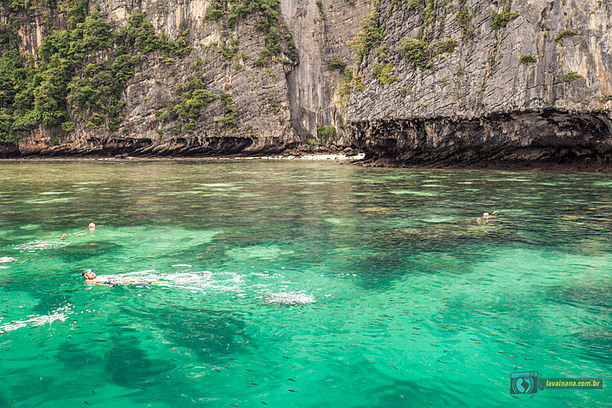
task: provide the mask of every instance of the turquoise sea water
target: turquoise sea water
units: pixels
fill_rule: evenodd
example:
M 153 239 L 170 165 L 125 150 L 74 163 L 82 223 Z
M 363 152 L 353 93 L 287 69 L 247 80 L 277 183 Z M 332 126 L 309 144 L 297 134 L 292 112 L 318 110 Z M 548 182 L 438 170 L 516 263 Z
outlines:
M 443 170 L 370 169 L 328 162 L 264 161 L 143 162 L 92 162 L 4 162 L 0 168 L 0 407 L 410 407 L 605 406 L 611 403 L 612 180 L 609 174 Z M 509 375 L 514 369 L 539 371 L 542 377 L 603 377 L 602 390 L 543 390 L 530 399 L 510 397 Z M 77 270 L 91 267 L 96 273 L 167 281 L 164 285 L 86 286 Z M 485 224 L 476 224 L 478 215 L 497 210 L 501 216 Z M 99 226 L 94 233 L 58 238 L 81 230 L 93 221 Z

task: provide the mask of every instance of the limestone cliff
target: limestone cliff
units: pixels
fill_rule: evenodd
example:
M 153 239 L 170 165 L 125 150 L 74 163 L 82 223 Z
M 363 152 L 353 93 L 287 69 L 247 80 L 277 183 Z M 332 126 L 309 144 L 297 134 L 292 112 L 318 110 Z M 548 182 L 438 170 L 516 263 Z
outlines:
M 488 161 L 609 161 L 612 148 L 611 106 L 612 84 L 612 3 L 594 0 L 530 1 L 496 1 L 465 0 L 427 3 L 382 1 L 377 8 L 383 33 L 375 51 L 369 53 L 362 66 L 365 72 L 363 92 L 351 94 L 348 115 L 355 138 L 373 160 L 401 163 L 443 164 Z
M 17 32 L 19 54 L 35 56 L 12 65 L 35 74 L 0 78 L 0 114 L 5 120 L 5 140 L 17 143 L 20 155 L 36 154 L 222 155 L 314 151 L 364 150 L 370 163 L 443 165 L 491 162 L 612 162 L 612 4 L 606 1 L 482 0 L 176 0 L 59 0 L 26 6 L 3 0 L 0 12 L 0 48 L 5 61 L 10 53 L 11 29 Z M 61 85 L 54 93 L 44 86 L 46 76 L 60 71 Z M 31 84 L 21 92 L 11 92 L 20 83 Z M 101 72 L 112 78 L 101 82 Z M 49 94 L 54 104 L 44 103 Z

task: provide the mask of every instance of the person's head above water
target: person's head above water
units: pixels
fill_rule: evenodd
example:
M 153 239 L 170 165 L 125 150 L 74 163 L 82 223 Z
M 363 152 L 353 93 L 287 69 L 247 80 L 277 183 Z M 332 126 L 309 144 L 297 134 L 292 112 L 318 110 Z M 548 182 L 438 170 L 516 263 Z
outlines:
M 81 269 L 82 275 L 85 280 L 92 280 L 96 278 L 95 272 L 94 274 L 91 270 L 92 269 Z
M 94 231 L 96 227 L 95 223 L 91 222 L 88 227 L 90 231 Z

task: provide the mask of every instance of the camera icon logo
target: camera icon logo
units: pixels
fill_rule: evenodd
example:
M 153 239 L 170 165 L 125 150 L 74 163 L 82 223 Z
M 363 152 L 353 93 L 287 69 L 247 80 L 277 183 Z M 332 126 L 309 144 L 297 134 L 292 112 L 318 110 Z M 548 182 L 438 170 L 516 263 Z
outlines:
M 526 372 L 517 372 L 511 373 L 510 378 L 511 382 L 510 393 L 513 394 L 536 394 L 538 387 L 538 371 L 528 371 Z

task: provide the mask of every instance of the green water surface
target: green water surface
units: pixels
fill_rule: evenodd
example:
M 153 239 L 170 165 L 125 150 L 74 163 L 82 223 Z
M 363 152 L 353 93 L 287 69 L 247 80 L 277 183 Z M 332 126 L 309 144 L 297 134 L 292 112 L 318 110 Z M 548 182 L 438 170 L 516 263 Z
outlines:
M 0 407 L 405 407 L 610 406 L 610 387 L 599 390 L 542 390 L 530 399 L 513 399 L 508 378 L 513 370 L 538 370 L 543 377 L 602 377 L 607 385 L 612 379 L 612 333 L 610 312 L 612 296 L 612 180 L 609 174 L 446 170 L 373 169 L 324 162 L 238 160 L 190 162 L 3 162 L 0 170 Z M 78 269 L 91 268 L 97 273 L 163 281 L 163 285 L 91 286 L 84 284 Z M 501 215 L 485 224 L 475 223 L 478 215 L 495 210 Z M 84 229 L 90 221 L 99 225 L 94 233 L 58 238 Z

